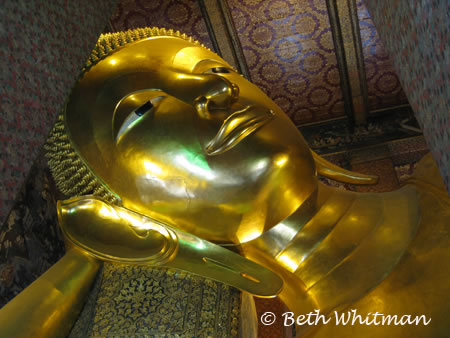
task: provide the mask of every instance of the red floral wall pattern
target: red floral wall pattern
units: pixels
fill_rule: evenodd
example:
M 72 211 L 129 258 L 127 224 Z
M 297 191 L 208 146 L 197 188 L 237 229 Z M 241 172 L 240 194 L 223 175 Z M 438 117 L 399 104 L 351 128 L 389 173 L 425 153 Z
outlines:
M 393 61 L 393 65 L 399 76 L 401 82 L 417 119 L 423 130 L 424 136 L 438 166 L 448 190 L 450 192 L 450 116 L 449 112 L 450 100 L 450 92 L 449 88 L 450 78 L 448 56 L 450 36 L 448 14 L 450 10 L 450 2 L 446 0 L 418 1 L 401 0 L 364 0 L 377 26 L 380 35 Z
M 296 124 L 300 124 L 335 118 L 345 115 L 339 76 L 325 0 L 296 1 L 292 0 L 227 0 L 232 15 L 249 69 L 252 81 L 265 91 L 291 118 Z
M 0 17 L 1 21 L 0 38 L 2 48 L 0 55 L 0 225 L 4 221 L 14 203 L 16 196 L 22 187 L 30 168 L 55 121 L 57 115 L 63 107 L 65 101 L 94 45 L 115 7 L 117 0 L 108 0 L 88 1 L 84 0 L 72 1 L 55 0 L 48 1 L 2 0 L 0 6 Z
M 367 81 L 369 107 L 370 111 L 396 106 L 408 103 L 405 93 L 402 89 L 398 78 L 393 67 L 391 60 L 387 54 L 382 44 L 370 15 L 362 0 L 357 0 L 357 10 L 363 50 L 363 54 Z
M 203 19 L 201 11 L 196 0 L 154 0 L 150 1 L 140 0 L 121 0 L 116 11 L 111 18 L 111 22 L 114 30 L 119 31 L 144 27 L 162 27 L 188 34 L 201 42 L 212 50 L 212 45 Z

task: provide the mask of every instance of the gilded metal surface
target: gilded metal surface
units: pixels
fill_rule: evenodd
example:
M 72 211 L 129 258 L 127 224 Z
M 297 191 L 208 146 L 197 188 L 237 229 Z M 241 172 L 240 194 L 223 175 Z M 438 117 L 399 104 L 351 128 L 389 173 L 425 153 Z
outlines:
M 177 256 L 179 242 L 176 233 L 160 223 L 141 215 L 125 209 L 112 206 L 100 200 L 89 196 L 63 201 L 59 201 L 57 207 L 59 224 L 64 234 L 72 243 L 100 259 L 121 262 L 138 264 L 161 265 Z
M 99 261 L 76 249 L 70 249 L 63 258 L 0 310 L 0 337 L 66 337 L 81 309 L 92 282 L 100 265 Z
M 261 297 L 271 297 L 279 293 L 282 287 L 282 280 L 275 274 L 269 270 L 227 249 L 187 233 L 183 232 L 150 218 L 121 207 L 113 206 L 92 196 L 85 196 L 58 203 L 58 217 L 61 228 L 68 239 L 76 246 L 98 258 L 115 262 L 168 267 L 186 271 L 211 279 L 216 280 Z
M 321 176 L 325 177 L 341 182 L 346 183 L 363 185 L 372 184 L 376 184 L 378 181 L 378 177 L 376 176 L 362 174 L 343 169 L 327 161 L 311 150 L 315 162 L 317 173 Z
M 427 336 L 431 337 L 444 336 L 448 330 L 448 323 L 442 316 L 449 311 L 448 287 L 449 283 L 448 266 L 450 251 L 448 227 L 450 223 L 450 200 L 442 183 L 437 178 L 437 168 L 433 163 L 430 155 L 420 163 L 416 174 L 405 187 L 391 193 L 365 194 L 337 190 L 320 184 L 318 190 L 317 211 L 284 249 L 275 254 L 251 242 L 242 244 L 242 248 L 246 256 L 268 267 L 283 277 L 284 285 L 280 297 L 297 316 L 320 310 L 321 314 L 335 318 L 334 310 L 345 314 L 353 309 L 364 318 L 376 312 L 386 315 L 397 315 L 424 316 L 431 321 L 429 325 L 371 325 L 357 324 L 348 326 L 331 324 L 323 325 L 302 325 L 297 327 L 297 334 L 318 337 L 336 337 L 361 336 L 380 337 L 388 335 L 394 337 Z
M 112 192 L 120 197 L 124 207 L 149 216 L 210 241 L 242 243 L 255 238 L 293 213 L 317 187 L 312 156 L 302 137 L 289 119 L 275 103 L 215 54 L 184 39 L 157 36 L 129 44 L 112 52 L 85 73 L 70 96 L 65 115 L 65 123 L 71 140 L 79 155 L 98 177 Z

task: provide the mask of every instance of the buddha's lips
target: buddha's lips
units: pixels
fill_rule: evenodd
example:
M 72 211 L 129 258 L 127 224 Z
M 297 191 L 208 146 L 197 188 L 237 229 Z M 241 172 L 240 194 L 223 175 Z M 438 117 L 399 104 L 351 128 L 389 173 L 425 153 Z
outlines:
M 206 148 L 206 153 L 209 155 L 218 155 L 232 148 L 249 135 L 270 121 L 274 117 L 274 113 L 270 109 L 254 106 L 248 106 L 241 110 L 232 113 L 223 123 L 215 137 L 209 142 Z

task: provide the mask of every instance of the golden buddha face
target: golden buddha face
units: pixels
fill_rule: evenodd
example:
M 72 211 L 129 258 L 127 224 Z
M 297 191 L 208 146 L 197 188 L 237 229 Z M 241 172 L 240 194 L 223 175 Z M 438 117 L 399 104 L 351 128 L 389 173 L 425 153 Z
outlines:
M 210 241 L 241 243 L 255 238 L 293 213 L 316 189 L 317 183 L 314 163 L 309 148 L 295 126 L 279 107 L 260 90 L 235 71 L 223 60 L 211 51 L 182 38 L 165 36 L 156 36 L 132 43 L 116 50 L 86 72 L 73 91 L 67 105 L 65 120 L 69 136 L 74 147 L 86 164 L 109 189 L 121 199 L 124 207 L 149 216 Z

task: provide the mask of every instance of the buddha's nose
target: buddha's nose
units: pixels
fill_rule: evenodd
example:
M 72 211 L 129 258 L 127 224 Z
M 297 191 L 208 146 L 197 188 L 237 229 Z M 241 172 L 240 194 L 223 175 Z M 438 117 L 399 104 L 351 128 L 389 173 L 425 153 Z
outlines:
M 237 100 L 239 96 L 239 87 L 227 79 L 216 75 L 210 75 L 215 77 L 212 79 L 211 84 L 204 96 L 207 101 L 209 102 L 208 107 L 210 109 L 227 109 Z
M 201 109 L 207 111 L 211 110 L 228 109 L 239 98 L 239 87 L 224 77 L 214 74 L 184 74 L 176 73 L 169 85 L 165 88 L 167 92 L 188 103 L 204 107 Z

